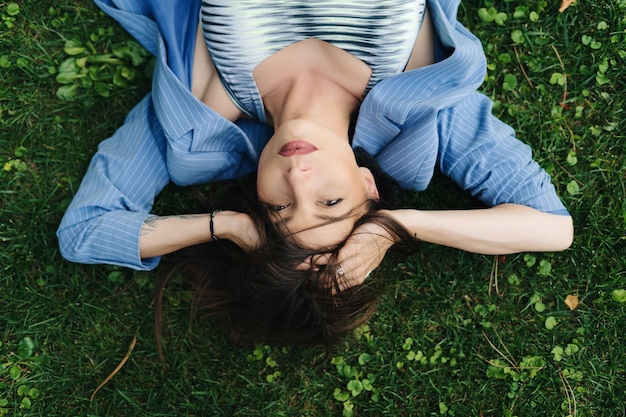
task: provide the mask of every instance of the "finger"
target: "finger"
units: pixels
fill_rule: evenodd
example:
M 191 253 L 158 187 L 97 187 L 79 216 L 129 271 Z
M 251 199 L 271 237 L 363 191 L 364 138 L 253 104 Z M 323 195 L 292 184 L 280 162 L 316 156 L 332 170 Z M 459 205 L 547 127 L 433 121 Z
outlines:
M 369 278 L 372 272 L 372 270 L 371 270 L 367 272 L 364 277 L 362 281 L 363 282 Z
M 319 271 L 319 266 L 313 262 L 313 258 L 312 256 L 308 256 L 308 257 L 304 259 L 305 260 L 296 266 L 296 270 L 304 271 L 311 270 L 315 271 Z
M 370 277 L 372 271 L 368 271 L 368 272 L 364 274 L 359 271 L 353 271 L 354 275 L 351 277 L 347 276 L 343 279 L 339 281 L 339 287 L 341 291 L 343 291 L 351 287 L 364 284 L 366 280 Z
M 320 266 L 327 265 L 330 261 L 331 254 L 325 253 L 326 254 L 313 255 L 311 264 Z
M 308 262 L 304 261 L 306 262 L 302 262 L 296 266 L 296 270 L 303 271 L 307 271 L 312 269 L 314 271 L 319 271 L 320 267 L 316 265 L 311 263 L 310 261 Z
M 296 266 L 296 270 L 302 271 L 306 271 L 311 269 L 312 265 L 310 263 L 304 262 L 302 262 Z

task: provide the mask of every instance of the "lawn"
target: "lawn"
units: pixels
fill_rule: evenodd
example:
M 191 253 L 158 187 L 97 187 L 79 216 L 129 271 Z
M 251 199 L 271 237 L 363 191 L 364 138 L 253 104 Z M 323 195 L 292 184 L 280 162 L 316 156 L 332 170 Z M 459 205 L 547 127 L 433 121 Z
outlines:
M 562 253 L 526 253 L 503 257 L 482 256 L 426 244 L 416 253 L 393 252 L 375 273 L 390 282 L 373 320 L 328 352 L 318 347 L 233 346 L 224 338 L 217 323 L 190 316 L 189 294 L 175 283 L 166 292 L 165 368 L 159 361 L 154 336 L 152 290 L 157 272 L 143 273 L 112 267 L 71 264 L 60 257 L 54 232 L 99 142 L 109 136 L 150 88 L 151 58 L 116 24 L 87 0 L 35 1 L 0 2 L 0 416 L 626 416 L 626 160 L 626 0 L 603 0 L 575 3 L 559 14 L 559 4 L 536 0 L 468 2 L 460 8 L 459 19 L 482 39 L 488 58 L 488 75 L 481 90 L 496 101 L 494 112 L 517 130 L 519 138 L 532 146 L 535 157 L 552 176 L 558 192 L 574 218 L 576 234 L 572 248 Z M 444 178 L 436 178 L 429 190 L 418 195 L 406 195 L 406 203 L 419 208 L 467 207 L 476 203 Z M 165 214 L 194 209 L 190 191 L 170 186 L 157 202 L 154 211 Z M 109 381 L 108 377 L 126 357 L 127 361 Z

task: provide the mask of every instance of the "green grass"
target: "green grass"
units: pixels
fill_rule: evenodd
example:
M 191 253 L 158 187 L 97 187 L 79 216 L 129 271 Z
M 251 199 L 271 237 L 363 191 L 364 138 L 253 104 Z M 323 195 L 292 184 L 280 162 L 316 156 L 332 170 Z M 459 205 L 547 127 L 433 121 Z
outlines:
M 417 254 L 392 253 L 376 273 L 389 280 L 389 290 L 369 325 L 325 355 L 320 348 L 285 349 L 262 346 L 232 346 L 226 341 L 216 323 L 190 318 L 186 292 L 174 285 L 166 295 L 167 332 L 165 350 L 167 371 L 159 364 L 153 333 L 151 302 L 154 275 L 108 267 L 71 264 L 60 259 L 54 232 L 99 142 L 110 135 L 149 88 L 149 62 L 126 66 L 136 72 L 135 77 L 103 98 L 93 86 L 79 87 L 71 102 L 56 98 L 58 69 L 67 57 L 66 40 L 92 41 L 91 55 L 110 52 L 129 36 L 87 0 L 61 0 L 52 9 L 37 0 L 23 0 L 17 8 L 0 1 L 0 352 L 0 416 L 303 416 L 368 415 L 413 416 L 626 416 L 626 303 L 618 290 L 626 290 L 626 139 L 625 135 L 626 79 L 626 1 L 581 2 L 558 14 L 558 5 L 536 0 L 463 4 L 459 18 L 482 39 L 490 67 L 483 91 L 496 101 L 496 114 L 516 128 L 519 137 L 533 147 L 536 159 L 550 172 L 561 196 L 574 217 L 576 236 L 571 250 L 555 254 L 520 254 L 496 259 L 425 244 Z M 418 207 L 465 207 L 474 203 L 446 179 L 437 178 L 429 190 L 419 195 L 407 195 L 407 202 Z M 172 187 L 156 202 L 160 210 L 175 211 L 190 197 L 186 191 Z M 135 335 L 139 340 L 124 368 L 90 400 L 92 393 L 123 359 Z M 581 304 L 573 312 L 563 303 L 567 295 L 578 295 Z

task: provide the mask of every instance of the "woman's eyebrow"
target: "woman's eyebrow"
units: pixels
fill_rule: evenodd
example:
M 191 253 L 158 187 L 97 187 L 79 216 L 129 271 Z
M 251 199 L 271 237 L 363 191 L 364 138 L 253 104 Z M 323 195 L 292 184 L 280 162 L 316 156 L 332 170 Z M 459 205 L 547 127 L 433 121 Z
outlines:
M 338 216 L 320 215 L 315 215 L 315 219 L 316 218 L 320 220 L 326 221 L 330 223 L 340 221 L 348 218 L 352 216 L 352 215 L 353 209 L 349 210 L 345 213 Z M 293 216 L 290 216 L 283 218 L 282 221 L 285 225 L 293 220 Z
M 345 216 L 335 216 L 319 215 L 314 216 L 318 219 L 326 221 L 333 222 L 342 220 L 346 218 Z M 285 225 L 293 220 L 293 216 L 290 216 L 283 218 L 282 221 Z

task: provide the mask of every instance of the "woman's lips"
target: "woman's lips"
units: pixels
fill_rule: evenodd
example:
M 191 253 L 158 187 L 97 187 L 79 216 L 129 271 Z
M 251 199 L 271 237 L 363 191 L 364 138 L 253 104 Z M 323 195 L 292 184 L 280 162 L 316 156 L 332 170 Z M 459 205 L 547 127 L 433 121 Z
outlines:
M 292 141 L 287 143 L 280 148 L 279 153 L 282 156 L 288 157 L 294 155 L 298 155 L 307 154 L 313 152 L 317 150 L 317 148 L 311 144 L 305 141 Z

